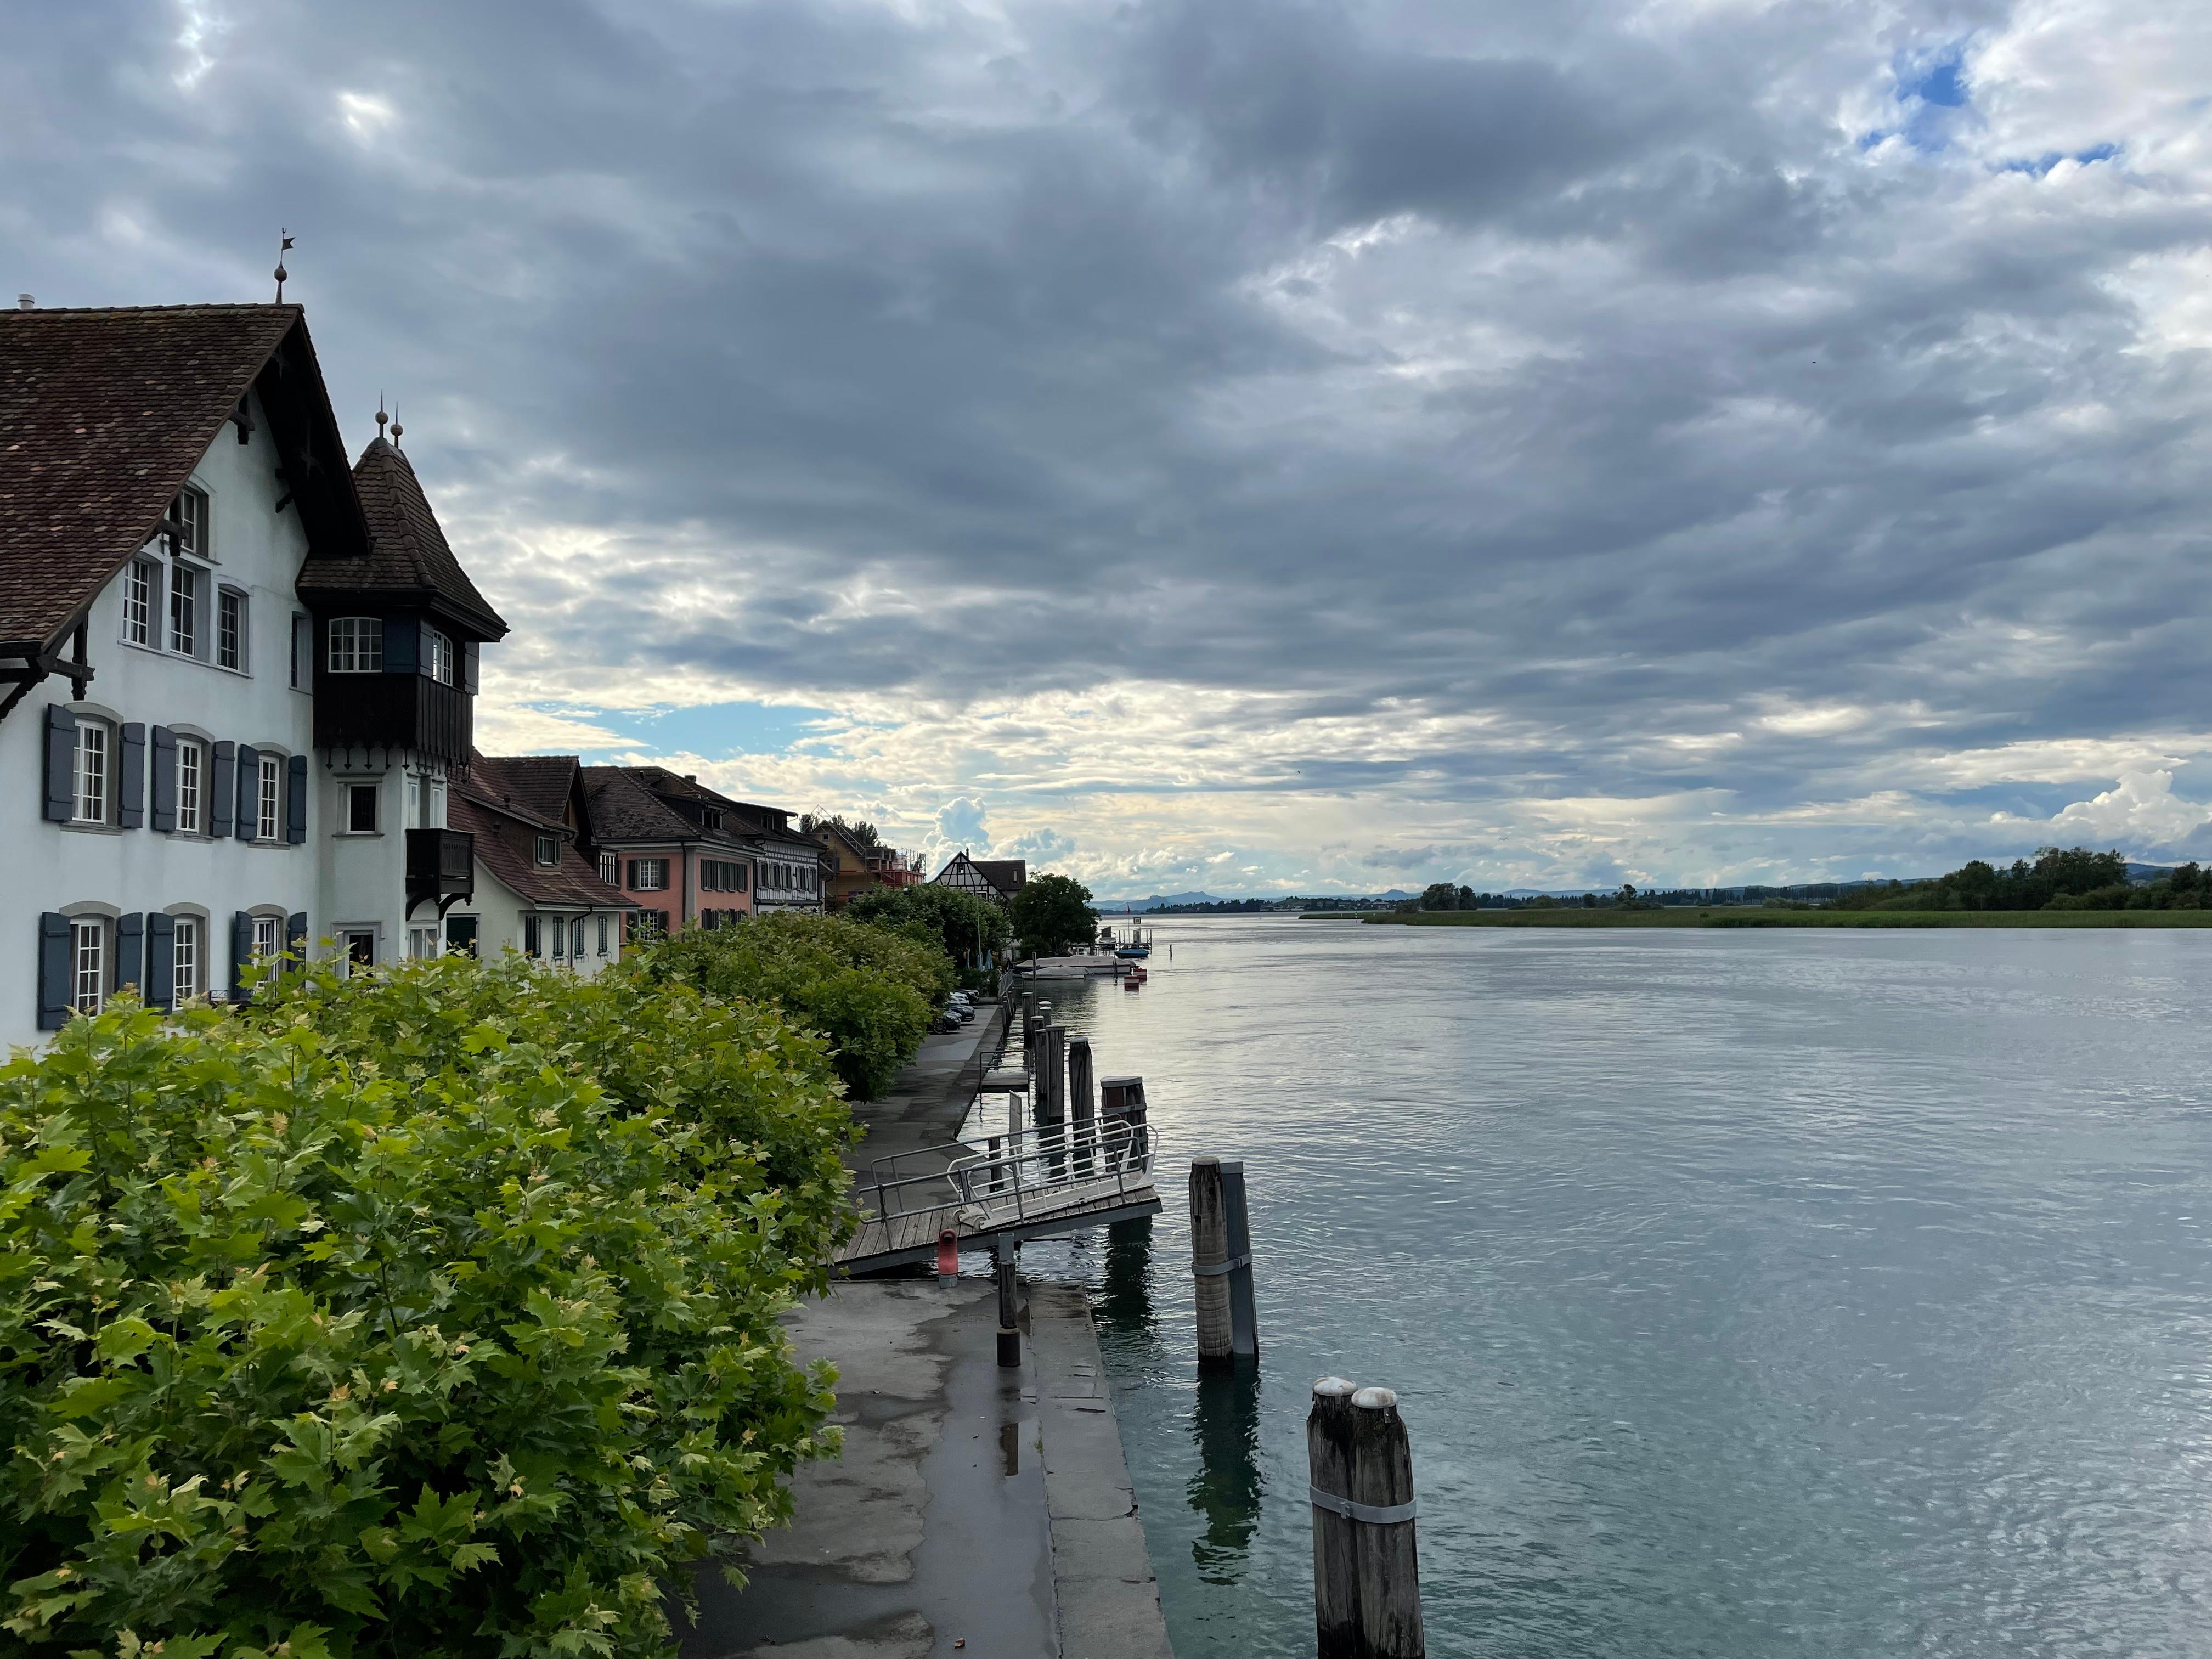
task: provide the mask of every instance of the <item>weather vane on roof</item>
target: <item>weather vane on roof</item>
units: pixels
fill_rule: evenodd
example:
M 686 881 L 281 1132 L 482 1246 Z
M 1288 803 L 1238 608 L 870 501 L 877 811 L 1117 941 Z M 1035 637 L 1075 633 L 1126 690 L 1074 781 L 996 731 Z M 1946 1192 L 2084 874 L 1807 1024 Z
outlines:
M 280 227 L 280 252 L 278 263 L 273 273 L 276 284 L 276 301 L 281 304 L 283 300 L 283 287 L 289 274 L 283 261 L 283 255 L 293 248 L 295 240 L 285 228 Z

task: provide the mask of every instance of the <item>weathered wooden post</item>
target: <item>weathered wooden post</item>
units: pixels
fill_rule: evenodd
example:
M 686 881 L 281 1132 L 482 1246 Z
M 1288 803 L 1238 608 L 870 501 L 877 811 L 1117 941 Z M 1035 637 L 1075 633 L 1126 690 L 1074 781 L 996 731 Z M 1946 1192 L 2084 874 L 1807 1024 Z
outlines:
M 1040 1070 L 1037 1093 L 1040 1121 L 1048 1125 L 1064 1124 L 1066 1115 L 1066 1030 L 1056 1025 L 1046 1025 L 1040 1032 Z
M 994 1241 L 994 1270 L 998 1302 L 997 1364 L 1002 1369 L 1019 1369 L 1021 1360 L 1017 1284 L 1016 1279 L 1018 1244 L 1000 1235 Z
M 1066 1072 L 1076 1156 L 1075 1169 L 1078 1177 L 1087 1177 L 1095 1171 L 1094 1150 L 1096 1116 L 1091 1047 L 1087 1037 L 1072 1037 L 1067 1043 Z
M 1228 1231 L 1220 1162 L 1216 1157 L 1204 1156 L 1193 1159 L 1188 1180 L 1198 1355 L 1201 1370 L 1233 1364 L 1232 1338 L 1230 1314 Z
M 1319 1659 L 1358 1659 L 1359 1635 L 1356 1524 L 1343 1510 L 1323 1499 L 1341 1500 L 1352 1488 L 1352 1399 L 1357 1385 L 1341 1377 L 1324 1376 L 1313 1384 L 1308 1435 L 1316 1636 Z
M 1352 1449 L 1350 1509 L 1356 1528 L 1360 1659 L 1424 1659 L 1425 1649 L 1419 1589 L 1414 1496 L 1409 1440 L 1392 1389 L 1368 1386 L 1352 1395 Z
M 1224 1161 L 1220 1165 L 1226 1236 L 1226 1257 L 1232 1356 L 1238 1360 L 1256 1360 L 1259 1353 L 1252 1255 L 1244 1170 L 1241 1161 Z

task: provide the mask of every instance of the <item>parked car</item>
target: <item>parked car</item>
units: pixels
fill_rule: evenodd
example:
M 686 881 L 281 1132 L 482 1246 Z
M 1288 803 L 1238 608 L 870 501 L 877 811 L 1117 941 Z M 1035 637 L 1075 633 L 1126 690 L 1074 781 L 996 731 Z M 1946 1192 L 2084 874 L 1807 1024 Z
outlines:
M 929 1030 L 933 1034 L 943 1034 L 960 1030 L 963 1023 L 949 1012 L 939 1012 L 931 1021 Z
M 973 1020 L 975 1016 L 972 1007 L 960 1002 L 948 1002 L 941 1012 L 963 1024 Z

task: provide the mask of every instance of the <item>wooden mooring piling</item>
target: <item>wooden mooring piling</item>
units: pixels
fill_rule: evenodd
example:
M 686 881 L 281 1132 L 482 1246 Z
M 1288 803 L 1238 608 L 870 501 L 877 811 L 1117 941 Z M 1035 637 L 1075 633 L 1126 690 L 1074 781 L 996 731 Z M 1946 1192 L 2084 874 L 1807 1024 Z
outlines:
M 1425 1648 L 1419 1600 L 1414 1495 L 1409 1439 L 1393 1391 L 1329 1376 L 1314 1383 L 1308 1434 L 1318 1659 L 1425 1659 Z
M 1258 1346 L 1248 1210 L 1243 1164 L 1208 1156 L 1194 1158 L 1188 1180 L 1199 1361 L 1202 1369 L 1232 1368 L 1240 1362 L 1256 1362 Z

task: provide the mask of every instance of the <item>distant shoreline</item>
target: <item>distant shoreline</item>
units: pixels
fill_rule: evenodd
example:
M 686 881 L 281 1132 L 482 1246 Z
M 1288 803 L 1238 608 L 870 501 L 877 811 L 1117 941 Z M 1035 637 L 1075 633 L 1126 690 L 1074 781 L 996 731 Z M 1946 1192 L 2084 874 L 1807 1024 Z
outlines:
M 1422 927 L 1554 927 L 1837 928 L 2212 928 L 2212 910 L 1842 912 L 1713 907 L 1699 910 L 1686 907 L 1650 911 L 1559 908 L 1490 911 L 1375 912 L 1358 915 L 1364 923 Z M 1300 920 L 1346 920 L 1356 912 L 1303 912 Z

